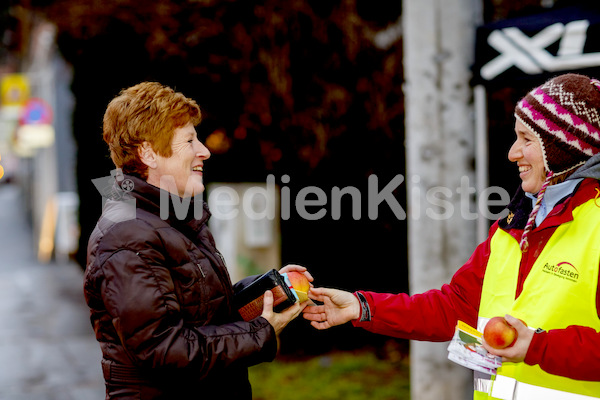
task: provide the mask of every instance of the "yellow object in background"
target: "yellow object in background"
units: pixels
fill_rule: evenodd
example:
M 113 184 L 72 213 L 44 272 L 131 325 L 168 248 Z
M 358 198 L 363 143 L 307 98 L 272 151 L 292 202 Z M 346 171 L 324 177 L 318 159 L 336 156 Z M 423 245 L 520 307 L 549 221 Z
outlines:
M 4 170 L 1 164 L 0 167 L 0 179 L 2 178 L 4 174 Z M 1 161 L 1 157 L 0 155 L 0 159 Z
M 29 80 L 25 74 L 20 74 L 17 73 L 13 74 L 6 74 L 0 82 L 0 102 L 2 106 L 23 106 L 29 98 L 30 94 L 30 87 Z
M 57 215 L 56 203 L 54 198 L 50 198 L 46 203 L 45 209 L 40 230 L 40 235 L 38 245 L 38 260 L 43 263 L 47 263 L 51 260 L 55 245 L 54 238 L 55 240 L 55 234 Z

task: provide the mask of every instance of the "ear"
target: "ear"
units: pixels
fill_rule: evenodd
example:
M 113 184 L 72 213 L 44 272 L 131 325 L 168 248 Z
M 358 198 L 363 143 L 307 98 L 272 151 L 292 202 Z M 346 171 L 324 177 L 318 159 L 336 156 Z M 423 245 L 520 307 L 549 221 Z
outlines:
M 157 155 L 148 141 L 144 141 L 141 146 L 138 147 L 137 150 L 141 161 L 150 168 L 152 169 L 157 167 Z

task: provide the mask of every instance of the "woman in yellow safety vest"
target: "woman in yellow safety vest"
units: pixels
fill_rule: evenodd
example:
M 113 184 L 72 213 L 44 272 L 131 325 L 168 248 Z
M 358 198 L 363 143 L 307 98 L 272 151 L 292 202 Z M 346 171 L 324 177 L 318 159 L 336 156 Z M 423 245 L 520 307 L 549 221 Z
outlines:
M 494 374 L 486 375 L 476 372 L 475 399 L 543 399 L 570 400 L 600 398 L 600 293 L 599 289 L 600 236 L 600 81 L 578 74 L 564 74 L 551 79 L 531 91 L 515 106 L 515 141 L 508 154 L 509 160 L 516 163 L 522 184 L 508 206 L 509 214 L 493 224 L 485 241 L 479 245 L 471 257 L 454 275 L 451 282 L 440 289 L 410 296 L 404 293 L 389 294 L 360 291 L 354 293 L 328 288 L 311 288 L 311 297 L 324 304 L 305 308 L 304 316 L 318 329 L 324 329 L 350 321 L 355 325 L 376 333 L 415 340 L 446 341 L 452 339 L 458 320 L 482 330 L 491 317 L 502 316 L 517 330 L 518 338 L 512 346 L 501 350 L 494 349 L 484 342 L 484 346 L 490 353 L 502 357 L 502 364 Z

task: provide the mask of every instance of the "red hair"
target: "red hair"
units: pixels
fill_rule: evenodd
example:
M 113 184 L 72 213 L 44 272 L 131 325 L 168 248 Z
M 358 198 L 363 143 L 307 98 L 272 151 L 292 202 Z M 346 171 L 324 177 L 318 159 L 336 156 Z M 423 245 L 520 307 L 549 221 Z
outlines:
M 138 176 L 147 179 L 147 167 L 141 160 L 138 154 L 138 149 L 144 142 L 148 142 L 156 153 L 164 157 L 172 156 L 171 141 L 175 129 L 185 126 L 190 122 L 195 126 L 201 122 L 201 110 L 195 101 L 168 87 L 156 82 L 144 82 L 124 90 L 108 104 L 103 121 L 103 139 L 109 146 L 111 158 L 117 168 L 121 168 L 124 173 Z

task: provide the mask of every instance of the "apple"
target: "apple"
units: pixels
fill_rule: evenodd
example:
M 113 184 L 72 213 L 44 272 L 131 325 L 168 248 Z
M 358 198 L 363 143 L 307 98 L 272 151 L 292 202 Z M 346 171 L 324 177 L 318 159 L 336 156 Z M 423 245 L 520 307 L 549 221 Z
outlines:
M 288 278 L 293 288 L 296 292 L 299 298 L 299 301 L 302 302 L 308 300 L 308 292 L 310 288 L 310 284 L 308 280 L 305 275 L 299 272 L 293 271 L 287 273 Z
M 486 342 L 492 347 L 496 349 L 503 349 L 511 346 L 516 342 L 518 335 L 517 331 L 513 326 L 508 323 L 504 317 L 498 316 L 490 319 L 484 329 L 483 336 Z M 519 320 L 522 322 L 527 326 L 527 325 L 523 320 Z

